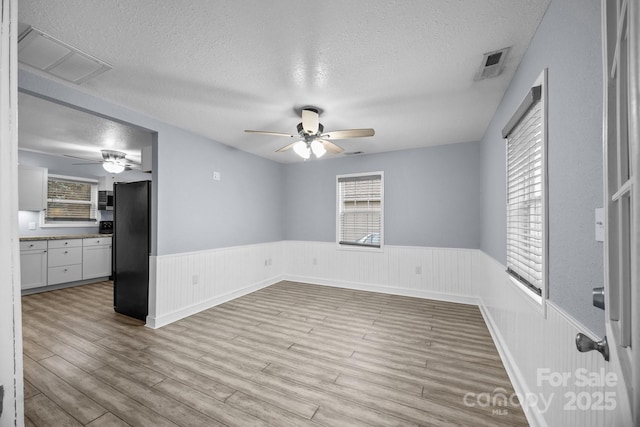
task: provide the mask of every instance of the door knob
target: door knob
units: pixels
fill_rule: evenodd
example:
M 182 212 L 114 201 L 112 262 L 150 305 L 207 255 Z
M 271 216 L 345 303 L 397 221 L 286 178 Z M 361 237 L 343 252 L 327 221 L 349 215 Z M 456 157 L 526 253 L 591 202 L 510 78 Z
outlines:
M 578 333 L 576 336 L 576 346 L 579 352 L 587 352 L 595 350 L 601 353 L 605 360 L 605 361 L 609 361 L 609 348 L 606 336 L 599 342 L 594 341 L 590 338 L 582 333 Z

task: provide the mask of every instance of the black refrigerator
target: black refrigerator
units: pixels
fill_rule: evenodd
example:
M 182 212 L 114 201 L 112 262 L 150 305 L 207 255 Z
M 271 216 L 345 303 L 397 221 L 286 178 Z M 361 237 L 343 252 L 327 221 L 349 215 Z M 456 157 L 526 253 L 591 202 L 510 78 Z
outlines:
M 150 240 L 150 213 L 151 181 L 146 181 L 126 183 L 115 183 L 114 188 L 114 222 L 113 245 L 114 295 L 114 308 L 116 312 L 145 321 L 148 313 L 149 268 Z

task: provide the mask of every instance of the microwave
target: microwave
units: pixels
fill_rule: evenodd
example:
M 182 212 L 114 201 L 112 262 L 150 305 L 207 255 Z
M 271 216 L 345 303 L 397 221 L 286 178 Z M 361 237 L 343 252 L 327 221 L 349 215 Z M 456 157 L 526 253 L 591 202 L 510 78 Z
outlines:
M 98 210 L 113 210 L 114 198 L 113 191 L 98 191 Z

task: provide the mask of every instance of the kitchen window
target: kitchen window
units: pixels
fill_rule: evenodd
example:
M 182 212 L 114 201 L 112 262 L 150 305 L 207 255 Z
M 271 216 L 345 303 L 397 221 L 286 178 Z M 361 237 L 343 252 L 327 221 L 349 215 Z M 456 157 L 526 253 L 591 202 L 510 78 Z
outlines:
M 358 247 L 381 248 L 383 240 L 383 172 L 343 175 L 337 176 L 337 242 L 344 247 Z
M 507 187 L 507 219 L 506 241 L 507 249 L 507 271 L 514 282 L 536 301 L 541 304 L 546 297 L 547 257 L 546 172 L 546 108 L 545 103 L 546 69 L 538 79 L 502 132 L 502 136 L 507 139 Z
M 78 227 L 95 226 L 99 220 L 97 207 L 98 189 L 97 181 L 83 178 L 53 175 L 49 175 L 48 181 L 47 202 L 47 208 L 41 216 L 41 226 L 47 227 Z

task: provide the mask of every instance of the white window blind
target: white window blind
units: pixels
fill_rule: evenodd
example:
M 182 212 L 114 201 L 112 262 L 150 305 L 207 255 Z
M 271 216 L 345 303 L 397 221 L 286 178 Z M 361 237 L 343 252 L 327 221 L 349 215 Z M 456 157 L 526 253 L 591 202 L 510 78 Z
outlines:
M 543 202 L 544 192 L 544 175 L 543 152 L 544 136 L 542 103 L 540 100 L 541 86 L 535 86 L 502 133 L 507 139 L 507 272 L 538 295 L 542 295 L 544 275 L 543 254 L 545 241 L 544 236 Z
M 383 205 L 382 194 L 382 174 L 374 174 L 370 175 L 338 176 L 338 240 L 340 244 L 345 245 L 380 247 L 381 243 L 382 223 L 382 209 Z
M 97 217 L 97 186 L 95 183 L 80 181 L 76 181 L 72 179 L 53 177 L 49 176 L 48 183 L 47 208 L 45 218 L 45 223 L 60 222 L 95 222 Z

